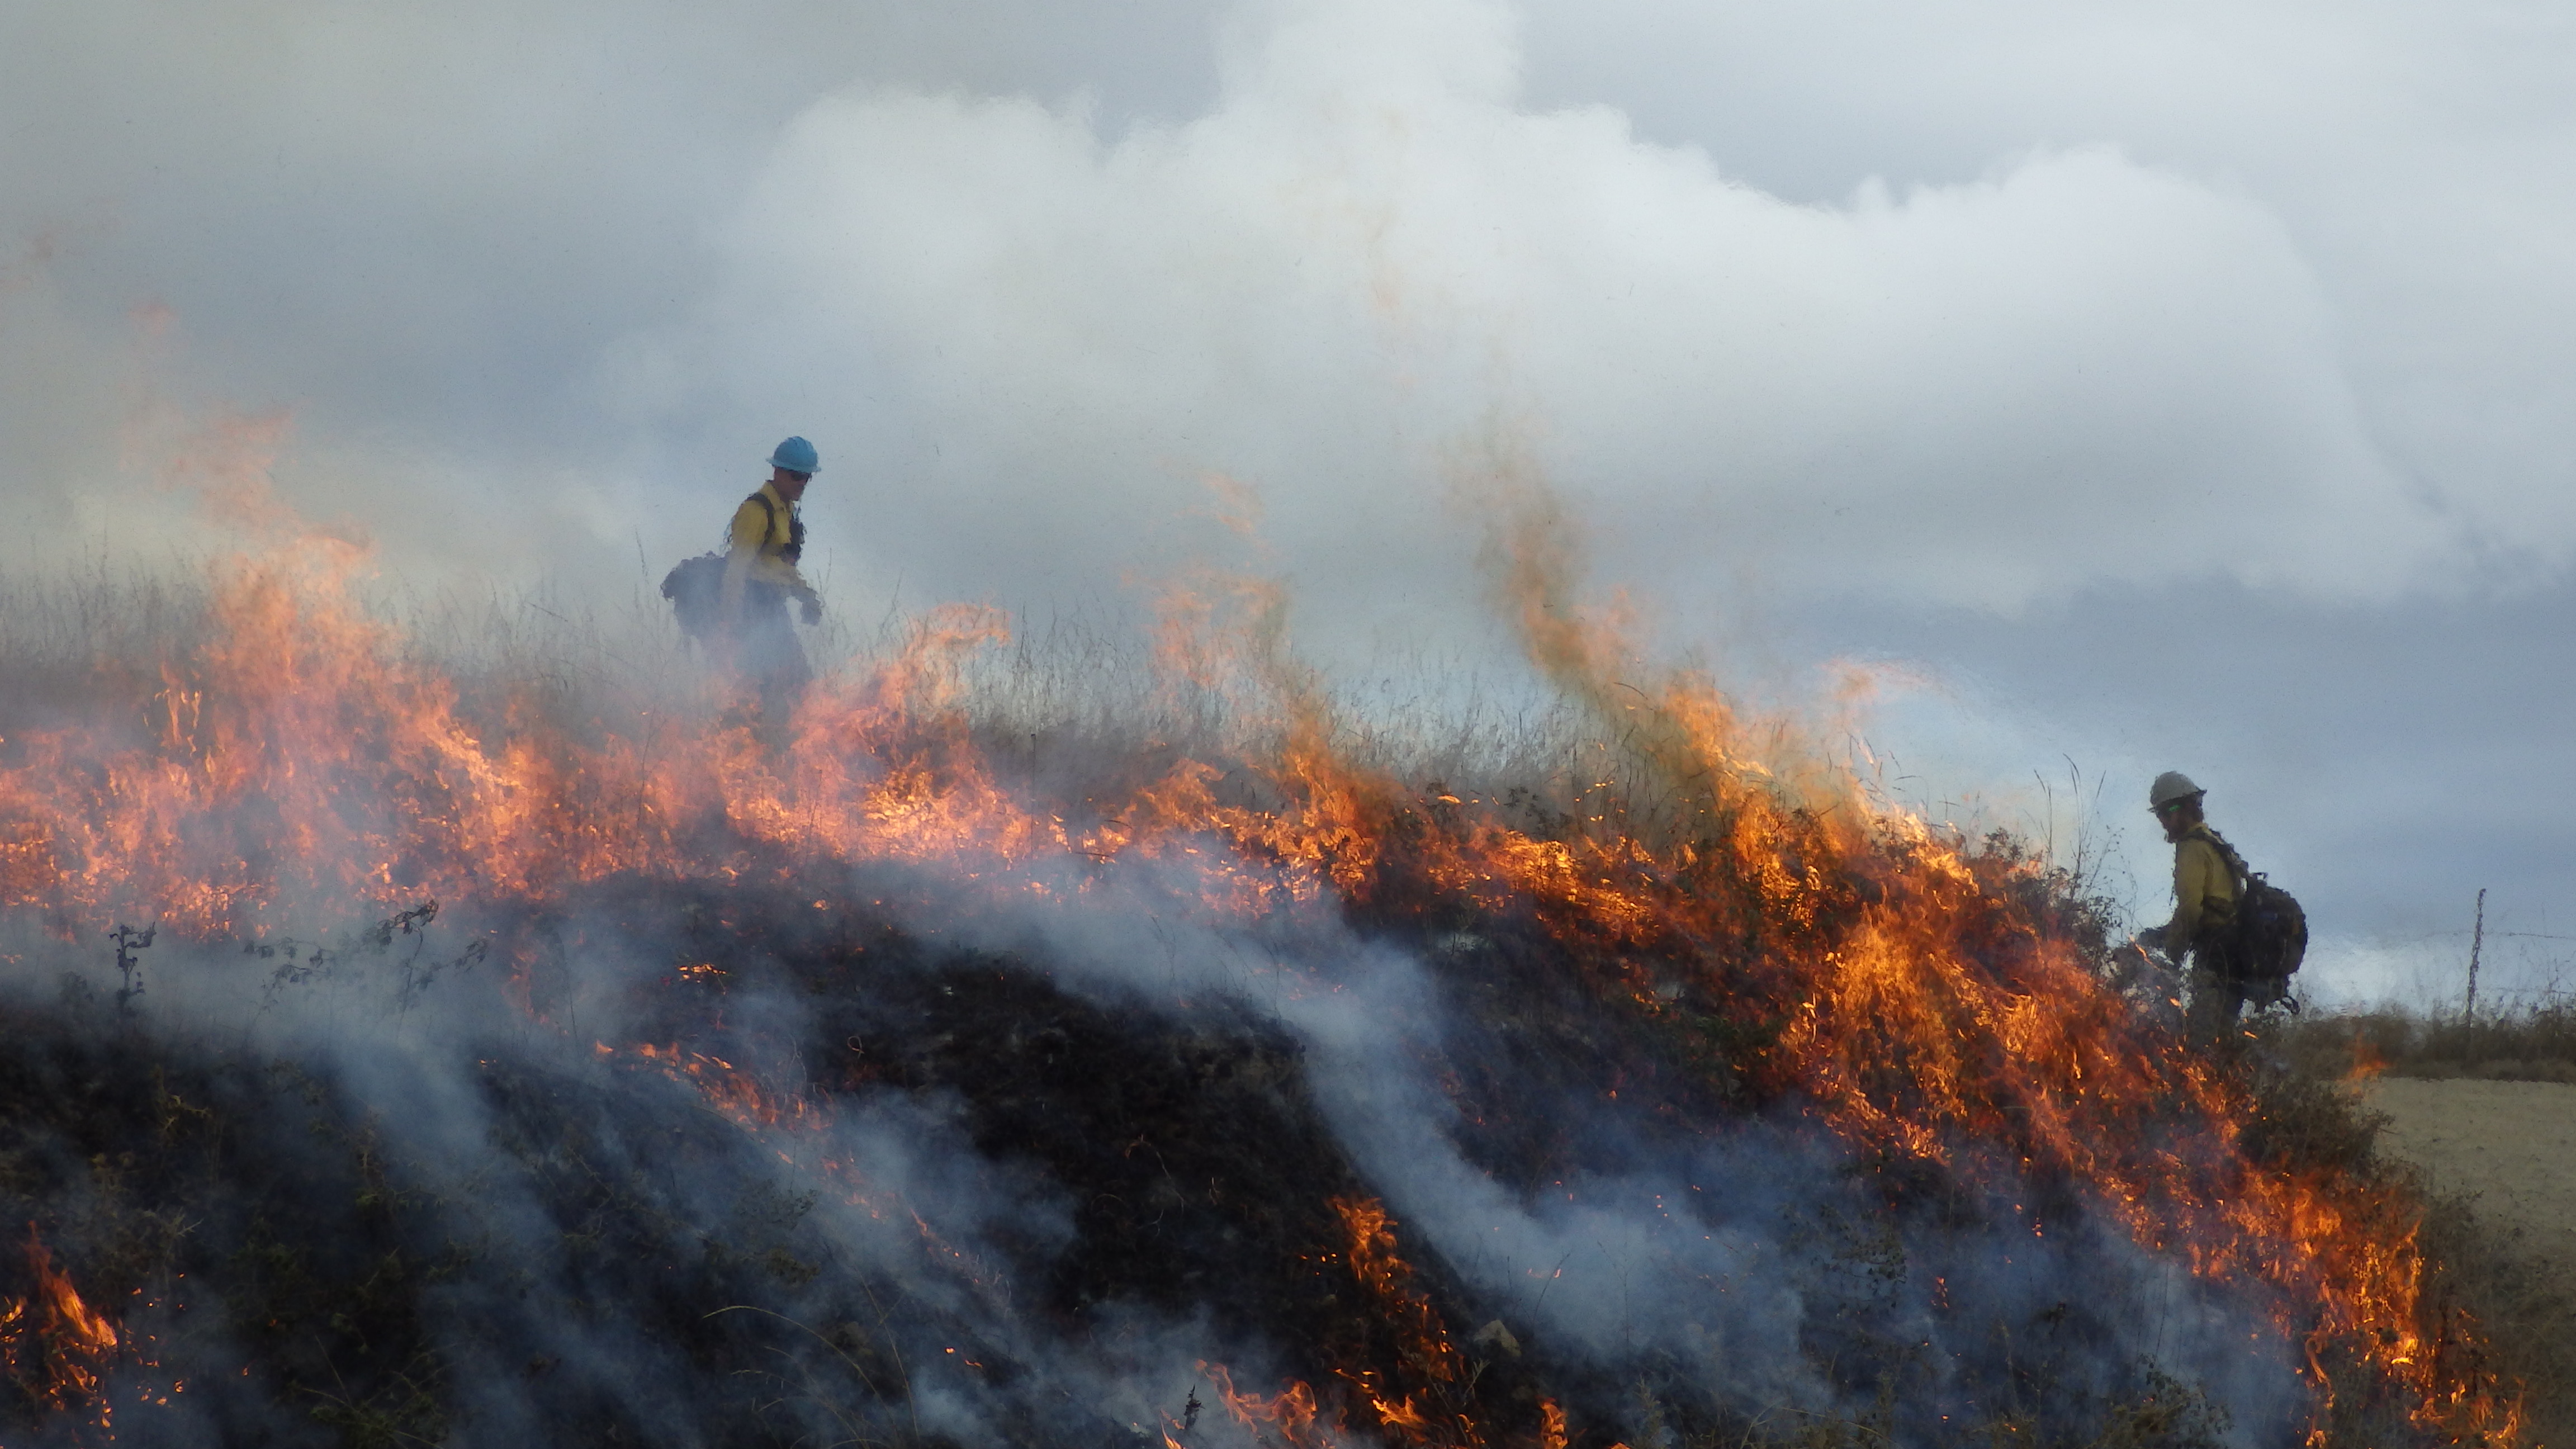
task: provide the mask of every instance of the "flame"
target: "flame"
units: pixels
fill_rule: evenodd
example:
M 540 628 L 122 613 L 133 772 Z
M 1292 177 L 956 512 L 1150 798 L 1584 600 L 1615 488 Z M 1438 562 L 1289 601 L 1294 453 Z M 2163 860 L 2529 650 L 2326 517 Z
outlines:
M 1414 1444 L 1471 1445 L 1483 1443 L 1474 1423 L 1446 1404 L 1442 1390 L 1462 1380 L 1462 1365 L 1439 1314 L 1413 1283 L 1414 1271 L 1399 1255 L 1394 1222 L 1378 1199 L 1333 1198 L 1330 1203 L 1348 1235 L 1347 1259 L 1353 1275 L 1376 1301 L 1379 1320 L 1389 1326 L 1396 1340 L 1398 1388 L 1390 1388 L 1376 1368 L 1341 1371 L 1374 1413 L 1381 1427 Z
M 67 1277 L 54 1268 L 49 1254 L 31 1221 L 24 1256 L 35 1290 L 31 1297 L 9 1299 L 0 1309 L 0 1360 L 14 1379 L 41 1403 L 56 1411 L 86 1404 L 98 1399 L 102 1373 L 120 1345 L 116 1324 L 88 1307 Z
M 1540 1449 L 1566 1449 L 1568 1441 L 1566 1415 L 1554 1399 L 1542 1399 L 1540 1404 L 1542 1419 L 1539 1441 Z
M 818 1103 L 805 1094 L 783 1095 L 764 1089 L 756 1079 L 722 1058 L 672 1045 L 660 1046 L 647 1042 L 632 1049 L 643 1062 L 659 1067 L 667 1076 L 693 1084 L 710 1106 L 741 1127 L 756 1129 L 802 1126 L 820 1118 Z M 596 1047 L 602 1054 L 615 1054 L 603 1044 Z
M 1449 1405 L 1439 1390 L 1462 1381 L 1462 1367 L 1437 1311 L 1413 1284 L 1413 1269 L 1398 1255 L 1395 1223 L 1378 1200 L 1335 1197 L 1328 1204 L 1341 1222 L 1348 1243 L 1342 1255 L 1354 1278 L 1375 1300 L 1378 1320 L 1392 1329 L 1396 1349 L 1393 1375 L 1375 1366 L 1337 1369 L 1356 1405 L 1363 1405 L 1379 1433 L 1392 1442 L 1428 1446 L 1479 1446 L 1485 1442 L 1475 1422 Z M 1339 1412 L 1329 1428 L 1323 1426 L 1317 1392 L 1305 1381 L 1292 1381 L 1277 1395 L 1265 1397 L 1237 1390 L 1226 1366 L 1200 1363 L 1230 1413 L 1247 1427 L 1269 1426 L 1287 1444 L 1315 1449 L 1337 1445 L 1348 1431 Z M 1562 1449 L 1561 1414 L 1554 1421 L 1560 1430 L 1555 1449 Z
M 1010 631 L 989 608 L 934 610 L 883 661 L 821 681 L 794 714 L 791 743 L 774 752 L 718 710 L 609 713 L 570 728 L 529 698 L 474 699 L 353 599 L 361 548 L 300 540 L 217 568 L 201 645 L 139 667 L 102 660 L 149 728 L 70 727 L 13 738 L 0 762 L 0 903 L 72 932 L 102 919 L 154 919 L 193 937 L 255 936 L 318 902 L 554 903 L 608 876 L 726 880 L 801 863 L 924 862 L 995 892 L 1080 891 L 1122 862 L 1189 860 L 1214 920 L 1432 897 L 1535 923 L 1598 991 L 1647 1015 L 1724 1021 L 1755 1043 L 1724 1065 L 1762 1099 L 1794 1101 L 1854 1146 L 1997 1182 L 2028 1173 L 2075 1182 L 2138 1242 L 2211 1276 L 2266 1283 L 2324 1394 L 2329 1359 L 2352 1357 L 2413 1394 L 2417 1421 L 2461 1434 L 2511 1432 L 2513 1406 L 2476 1364 L 2474 1324 L 2428 1307 L 2414 1208 L 2391 1189 L 2257 1168 L 2239 1142 L 2253 1107 L 2245 1085 L 2136 1014 L 2025 907 L 2042 864 L 1964 849 L 1802 746 L 1791 722 L 1752 715 L 1700 673 L 1649 669 L 1626 642 L 1621 613 L 1589 614 L 1573 598 L 1571 530 L 1527 499 L 1495 542 L 1495 572 L 1535 667 L 1599 725 L 1595 745 L 1556 781 L 1561 828 L 1470 790 L 1420 792 L 1349 757 L 1324 683 L 1286 650 L 1280 586 L 1201 575 L 1166 601 L 1159 645 L 1168 683 L 1222 697 L 1225 728 L 1146 779 L 1096 799 L 1043 802 L 1008 789 L 976 743 L 965 671 Z M 1375 1202 L 1343 1201 L 1349 1261 L 1399 1347 L 1392 1363 L 1336 1370 L 1379 1431 L 1423 1443 L 1478 1443 L 1476 1427 L 1445 1397 L 1457 1357 Z M 725 1062 L 681 1045 L 609 1049 L 695 1085 L 726 1117 L 804 1153 L 829 1114 L 812 1096 L 769 1092 Z M 1213 1371 L 1230 1413 L 1299 1446 L 1339 1442 L 1307 1384 L 1262 1400 Z M 55 1364 L 106 1327 L 40 1269 L 44 1290 L 10 1322 Z
M 1213 1385 L 1221 1403 L 1238 1422 L 1257 1431 L 1267 1428 L 1283 1443 L 1295 1449 L 1339 1449 L 1338 1425 L 1328 1428 L 1319 1422 L 1319 1407 L 1310 1385 L 1295 1381 L 1279 1394 L 1268 1398 L 1237 1391 L 1225 1365 L 1201 1362 L 1198 1366 Z

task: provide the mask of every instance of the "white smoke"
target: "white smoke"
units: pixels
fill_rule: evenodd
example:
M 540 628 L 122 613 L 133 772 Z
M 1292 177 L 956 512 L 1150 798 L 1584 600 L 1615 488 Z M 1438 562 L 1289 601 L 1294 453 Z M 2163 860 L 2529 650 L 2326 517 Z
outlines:
M 1534 1107 L 1560 1117 L 1583 1157 L 1637 1135 L 1622 1168 L 1571 1175 L 1537 1190 L 1508 1185 L 1461 1150 L 1459 1106 L 1435 1081 L 1448 1057 L 1493 1051 L 1419 961 L 1344 929 L 1330 899 L 1232 928 L 1204 918 L 1198 871 L 1141 864 L 1107 875 L 1041 876 L 1054 906 L 1018 899 L 991 913 L 937 907 L 912 919 L 1045 969 L 1066 989 L 1097 994 L 1121 1011 L 1194 1012 L 1214 996 L 1242 1001 L 1288 1028 L 1305 1049 L 1303 1080 L 1354 1165 L 1400 1221 L 1403 1241 L 1441 1261 L 1513 1334 L 1536 1334 L 1559 1354 L 1621 1372 L 1648 1360 L 1671 1364 L 1714 1400 L 1755 1418 L 1787 1407 L 1865 1416 L 1871 1404 L 1826 1382 L 1817 1346 L 1847 1343 L 1854 1361 L 1910 1362 L 1928 1378 L 1911 1389 L 1908 1412 L 1970 1413 L 1995 1386 L 1976 1369 L 1999 1335 L 2028 1330 L 2027 1363 L 2104 1400 L 2134 1392 L 2143 1366 L 2197 1389 L 2225 1413 L 2231 1445 L 2271 1443 L 2306 1411 L 2298 1354 L 2250 1286 L 2202 1281 L 2183 1263 L 2145 1251 L 2089 1203 L 2072 1220 L 2043 1223 L 2013 1199 L 2041 1189 L 2001 1161 L 1969 1167 L 1989 1174 L 1976 1223 L 1895 1217 L 1861 1183 L 1867 1169 L 1851 1148 L 1790 1114 L 1715 1121 L 1689 1150 L 1641 1145 L 1651 1131 L 1590 1090 Z M 1495 949 L 1494 942 L 1457 935 L 1438 949 L 1462 956 Z M 2098 1326 L 2050 1335 L 2072 1309 Z
M 1569 96 L 1568 71 L 1641 23 L 1631 8 L 1577 39 L 1558 15 L 1465 0 L 1383 7 L 1311 0 L 1236 7 L 1216 29 L 1184 6 L 1078 41 L 1053 19 L 962 10 L 944 26 L 791 6 L 754 24 L 623 27 L 579 67 L 561 49 L 597 19 L 584 8 L 331 18 L 281 2 L 264 21 L 311 44 L 266 51 L 110 6 L 50 17 L 16 48 L 20 98 L 68 143 L 20 155 L 0 313 L 14 411 L 1 488 L 53 528 L 72 500 L 130 486 L 113 439 L 137 388 L 299 416 L 289 480 L 311 513 L 368 526 L 397 567 L 614 578 L 692 548 L 777 434 L 804 431 L 826 446 L 813 520 L 854 614 L 892 593 L 1037 604 L 1117 589 L 1123 570 L 1161 560 L 1206 471 L 1258 483 L 1318 635 L 1400 618 L 1415 633 L 1469 613 L 1474 504 L 1449 493 L 1457 448 L 1500 432 L 1531 452 L 1602 530 L 1606 573 L 1688 608 L 1748 581 L 1787 591 L 2010 606 L 2106 579 L 2163 580 L 2218 571 L 2346 598 L 2454 574 L 2500 538 L 2540 559 L 2565 551 L 2557 505 L 2477 478 L 2528 477 L 2533 425 L 2484 429 L 2387 380 L 2404 353 L 2362 301 L 2395 288 L 2398 260 L 2359 246 L 2374 217 L 2438 214 L 2422 195 L 2360 196 L 2361 161 L 2333 152 L 2328 190 L 2292 187 L 2258 117 L 2229 92 L 2234 132 L 2151 114 L 2104 36 L 2050 21 L 2038 39 L 2123 106 L 2084 103 L 1999 60 L 1983 75 L 1907 65 L 1890 47 L 2011 56 L 2011 6 L 1955 16 L 1941 34 L 1855 4 L 1826 33 L 1740 15 L 1669 56 L 1633 40 L 1625 74 Z M 2506 398 L 2554 365 L 2531 345 L 2444 334 L 2442 355 L 2479 359 Z M 1716 66 L 1696 105 L 1723 146 L 1642 139 L 1633 111 L 1679 126 L 1674 66 Z M 1963 134 L 1905 126 L 1865 103 L 1864 86 L 1983 121 Z M 1830 117 L 1750 68 L 1769 55 L 1851 104 Z M 166 302 L 173 340 L 138 357 L 131 311 Z M 66 91 L 118 94 L 129 128 L 90 127 Z M 2409 25 L 2321 40 L 2372 55 L 2425 38 Z M 1921 165 L 1798 166 L 1801 142 Z M 1064 38 L 1052 54 L 985 44 L 987 33 Z M 1793 137 L 1757 124 L 1757 104 L 1798 116 Z M 1997 99 L 1982 111 L 1945 89 L 1983 80 Z M 132 532 L 130 505 L 85 525 Z
M 1511 15 L 1460 0 L 1421 7 L 1303 4 L 1246 23 L 1209 115 L 1110 136 L 1082 108 L 867 87 L 817 102 L 788 127 L 725 244 L 726 270 L 698 326 L 635 343 L 627 390 L 652 417 L 709 405 L 852 419 L 847 504 L 815 508 L 873 578 L 904 569 L 1002 595 L 1062 590 L 1139 555 L 1214 471 L 1255 482 L 1271 506 L 1269 530 L 1330 633 L 1408 612 L 1473 604 L 1460 567 L 1475 545 L 1481 500 L 1452 491 L 1460 453 L 1502 433 L 1575 499 L 1623 578 L 1669 593 L 1751 573 L 1776 588 L 2010 607 L 2084 579 L 2151 578 L 2214 567 L 2336 594 L 2377 591 L 2444 557 L 2449 544 L 2379 455 L 2342 377 L 2314 277 L 2278 221 L 2253 201 L 2100 147 L 2027 153 L 1966 184 L 1864 189 L 1836 206 L 1790 204 L 1732 179 L 1703 151 L 1644 143 L 1612 108 L 1524 109 Z M 999 537 L 972 519 L 1027 519 Z M 2177 526 L 2224 512 L 2227 530 Z

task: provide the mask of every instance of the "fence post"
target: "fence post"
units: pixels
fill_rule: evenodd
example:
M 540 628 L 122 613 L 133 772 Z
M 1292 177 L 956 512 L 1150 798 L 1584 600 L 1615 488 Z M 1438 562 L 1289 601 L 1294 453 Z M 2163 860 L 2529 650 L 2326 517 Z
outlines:
M 2468 965 L 2466 998 L 2463 1017 L 2464 1048 L 2470 1061 L 2475 1059 L 2474 1019 L 2476 1006 L 2478 971 L 2483 939 L 2483 908 L 2487 888 L 2481 888 L 2478 894 L 2471 952 Z

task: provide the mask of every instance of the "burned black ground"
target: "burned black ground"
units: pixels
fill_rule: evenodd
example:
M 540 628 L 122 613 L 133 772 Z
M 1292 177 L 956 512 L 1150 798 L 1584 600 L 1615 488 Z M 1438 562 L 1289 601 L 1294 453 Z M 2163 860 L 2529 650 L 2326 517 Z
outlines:
M 1267 1391 L 1295 1378 L 1362 1429 L 1361 1388 L 1414 1405 L 1429 1443 L 1537 1443 L 1545 1402 L 1578 1446 L 1918 1442 L 2198 1446 L 2219 1442 L 2222 1422 L 2196 1387 L 2147 1364 L 2102 1366 L 2120 1308 L 2075 1293 L 1963 1288 L 1939 1356 L 1900 1309 L 1926 1242 L 1960 1243 L 1961 1261 L 1982 1253 L 1999 1207 L 1966 1177 L 1899 1163 L 1851 1160 L 1830 1192 L 1777 1225 L 1808 1268 L 1799 1351 L 1836 1387 L 1834 1403 L 1754 1413 L 1711 1395 L 1706 1367 L 1657 1346 L 1611 1357 L 1551 1339 L 1397 1222 L 1408 1271 L 1391 1296 L 1351 1271 L 1350 1208 L 1382 1194 L 1348 1156 L 1318 1107 L 1304 1048 L 1253 1006 L 1217 993 L 1201 1000 L 1068 988 L 1048 963 L 902 930 L 885 898 L 902 880 L 750 873 L 728 885 L 603 882 L 569 909 L 439 922 L 428 956 L 369 948 L 365 932 L 332 968 L 403 974 L 394 1000 L 422 992 L 500 992 L 540 1025 L 472 1050 L 481 1167 L 467 1173 L 345 1064 L 254 1047 L 89 990 L 20 1001 L 0 1017 L 0 1208 L 28 1224 L 91 1302 L 145 1336 L 112 1376 L 122 1443 L 399 1444 L 480 1441 L 730 1445 L 957 1442 L 920 1410 L 934 1377 L 983 1440 L 1032 1446 L 1194 1443 L 1215 1430 L 1224 1410 L 1189 1381 L 1110 1403 L 1097 1375 L 1154 1325 L 1189 1325 Z M 1604 1178 L 1744 1129 L 1805 1132 L 1798 1102 L 1765 1071 L 1775 1024 L 1759 1012 L 1678 995 L 1670 1009 L 1639 1010 L 1625 983 L 1653 978 L 1655 962 L 1612 957 L 1583 962 L 1530 920 L 1422 908 L 1398 895 L 1348 911 L 1348 926 L 1424 963 L 1454 1016 L 1424 1065 L 1454 1105 L 1464 1158 L 1516 1195 Z M 972 1252 L 896 1220 L 897 1200 L 863 1224 L 673 1070 L 687 1053 L 726 1058 L 818 1110 L 911 1114 L 954 1127 L 991 1191 L 1024 1204 L 977 1227 Z M 90 1442 L 96 1415 L 43 1402 L 43 1355 L 24 1357 L 1 1405 L 7 1442 Z M 624 1041 L 586 1041 L 573 1016 L 574 962 L 606 951 L 635 961 L 619 1007 Z M 2255 1143 L 2272 1157 L 2361 1161 L 2367 1136 L 2336 1128 L 2330 1105 L 2294 1103 L 2302 1127 Z M 2070 1184 L 2030 1183 L 2021 1209 L 2080 1224 L 2081 1197 Z M 151 1383 L 185 1382 L 176 1410 L 131 1396 Z M 30 1269 L 0 1260 L 0 1293 L 20 1296 Z M 1974 1402 L 1945 1426 L 1925 1406 Z

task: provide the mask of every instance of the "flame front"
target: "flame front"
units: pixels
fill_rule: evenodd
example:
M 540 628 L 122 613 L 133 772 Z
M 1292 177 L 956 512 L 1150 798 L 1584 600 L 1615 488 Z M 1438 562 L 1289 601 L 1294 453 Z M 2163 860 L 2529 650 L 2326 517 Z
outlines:
M 1623 746 L 1572 776 L 1561 828 L 1536 826 L 1507 799 L 1407 784 L 1347 756 L 1319 682 L 1278 648 L 1278 594 L 1260 586 L 1174 614 L 1172 667 L 1239 690 L 1231 734 L 1106 797 L 1045 802 L 1011 790 L 978 744 L 961 671 L 1008 630 L 991 610 L 944 609 L 921 620 L 891 659 L 817 685 L 776 753 L 715 710 L 556 722 L 535 698 L 473 699 L 350 599 L 347 557 L 331 550 L 240 559 L 220 571 L 201 648 L 133 668 L 100 661 L 142 727 L 68 728 L 9 740 L 0 774 L 0 902 L 71 931 L 148 916 L 195 938 L 254 937 L 325 903 L 552 902 L 609 876 L 722 880 L 799 861 L 932 863 L 991 892 L 1085 891 L 1124 861 L 1190 861 L 1211 920 L 1249 922 L 1283 911 L 1433 899 L 1538 924 L 1600 991 L 1651 1017 L 1689 1000 L 1754 1043 L 1725 1066 L 1765 1100 L 1795 1101 L 1856 1147 L 1980 1177 L 2035 1173 L 2076 1182 L 2144 1248 L 2268 1285 L 2315 1368 L 2342 1354 L 2410 1390 L 2418 1422 L 2463 1437 L 2512 1434 L 2511 1408 L 2473 1365 L 2473 1324 L 2429 1311 L 2412 1207 L 2380 1189 L 2258 1170 L 2240 1148 L 2246 1090 L 2138 1015 L 2026 909 L 2038 863 L 1965 851 L 1794 746 L 1794 730 L 1746 717 L 1704 677 L 1638 674 L 1624 644 L 1561 597 L 1562 562 L 1525 539 L 1503 569 L 1534 661 Z M 1460 1371 L 1444 1327 L 1411 1280 L 1381 1205 L 1342 1200 L 1350 1267 L 1403 1344 L 1399 1375 L 1353 1367 L 1337 1394 L 1378 1433 L 1425 1445 L 1483 1442 L 1444 1391 Z M 95 1391 L 95 1363 L 117 1340 L 30 1244 L 40 1291 L 9 1311 L 12 1363 L 42 1362 L 58 1403 Z M 762 1094 L 714 1059 L 642 1044 L 624 1049 L 698 1087 L 746 1127 L 785 1132 L 809 1104 Z M 1229 1414 L 1295 1446 L 1339 1443 L 1338 1411 L 1303 1383 L 1261 1399 L 1210 1368 Z M 1545 1443 L 1565 1443 L 1562 1411 L 1549 1402 Z

